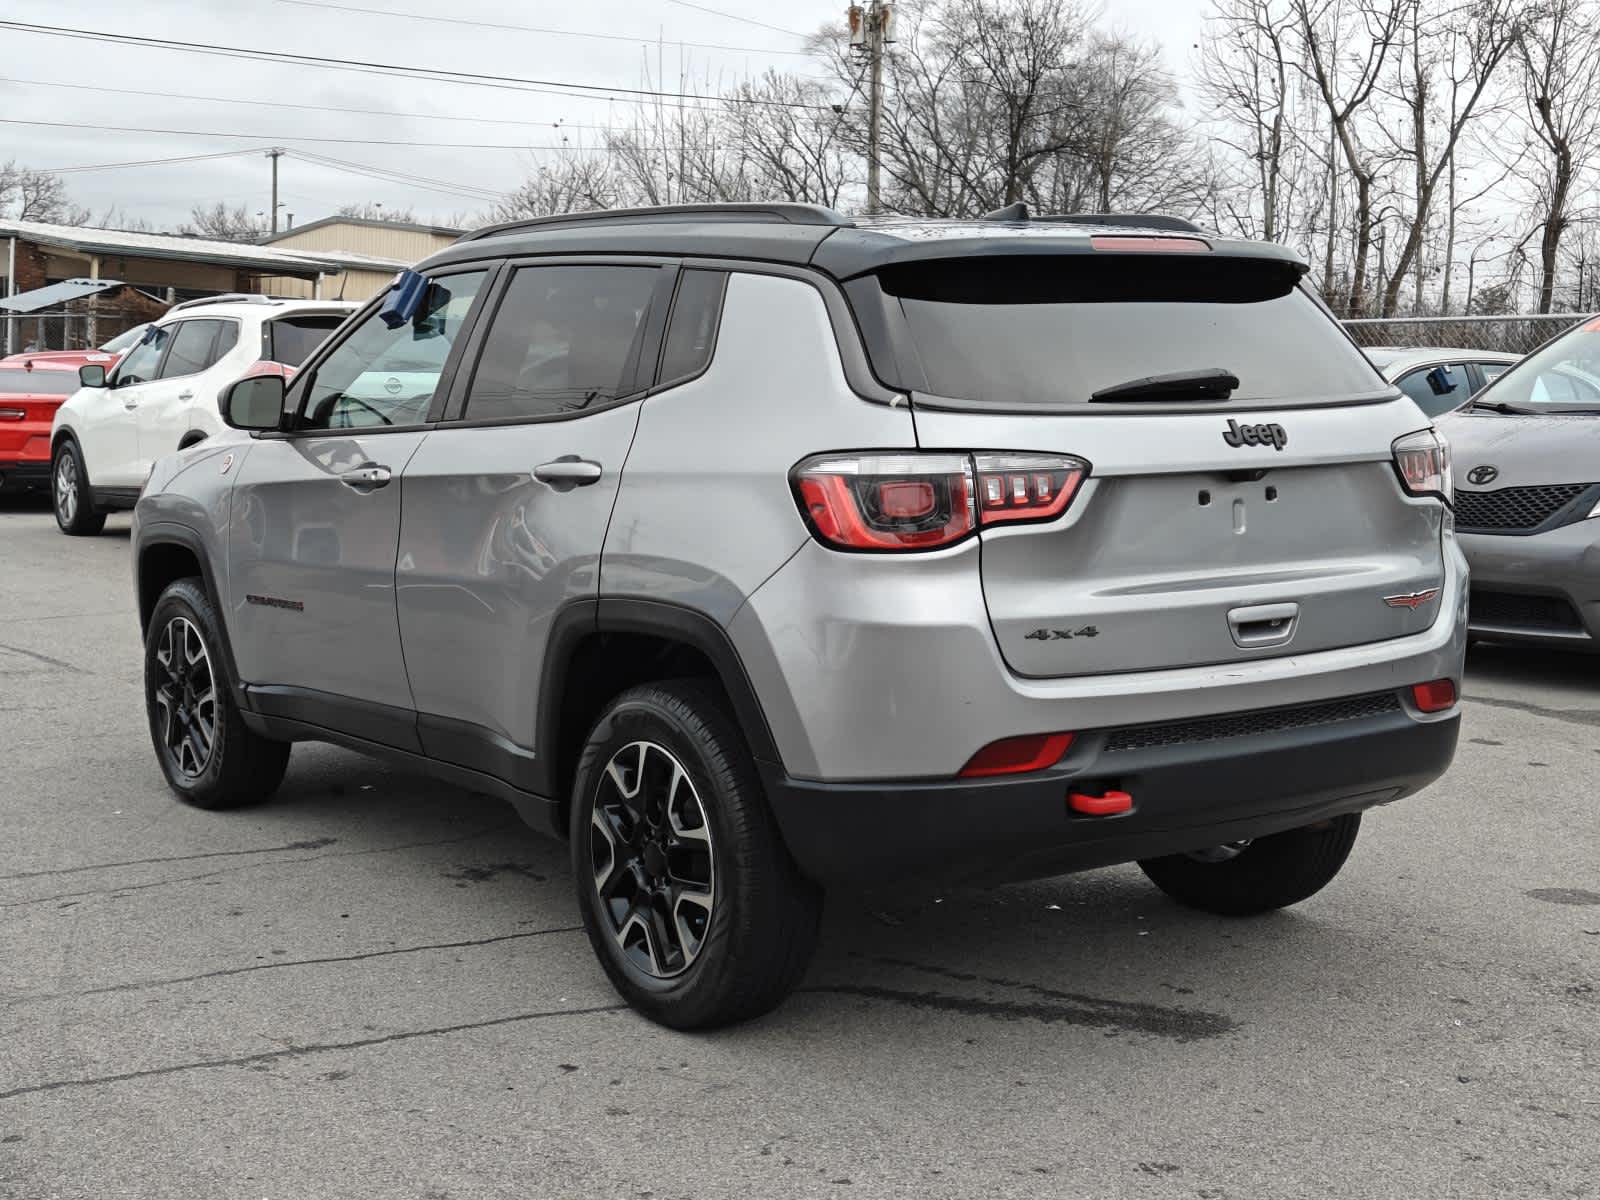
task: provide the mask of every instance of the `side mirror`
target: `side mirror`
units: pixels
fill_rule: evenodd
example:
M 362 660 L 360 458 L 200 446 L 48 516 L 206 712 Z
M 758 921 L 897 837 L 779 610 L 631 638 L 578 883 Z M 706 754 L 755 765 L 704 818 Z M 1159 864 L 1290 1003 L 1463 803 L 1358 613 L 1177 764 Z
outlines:
M 280 375 L 258 375 L 240 379 L 223 390 L 219 397 L 219 411 L 224 422 L 232 428 L 250 431 L 274 431 L 280 428 L 286 390 L 285 381 Z
M 107 386 L 106 380 L 107 374 L 105 366 L 101 364 L 86 364 L 79 367 L 78 374 L 80 385 L 84 387 L 99 388 Z

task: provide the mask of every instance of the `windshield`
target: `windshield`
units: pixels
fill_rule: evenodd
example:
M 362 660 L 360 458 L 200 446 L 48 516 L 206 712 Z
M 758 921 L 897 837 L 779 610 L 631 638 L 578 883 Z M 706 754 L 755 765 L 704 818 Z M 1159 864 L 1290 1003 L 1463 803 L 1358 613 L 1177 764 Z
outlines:
M 99 347 L 102 351 L 117 353 L 137 344 L 143 337 L 149 324 L 145 323 L 136 326 L 109 340 Z
M 69 396 L 80 387 L 77 372 L 33 371 L 18 369 L 0 369 L 0 394 L 17 395 L 23 394 Z
M 1114 256 L 1069 255 L 937 260 L 887 268 L 873 278 L 882 293 L 872 297 L 858 280 L 850 289 L 853 302 L 879 305 L 878 320 L 864 320 L 870 345 L 876 325 L 888 350 L 874 353 L 874 367 L 886 382 L 979 409 L 1058 411 L 1077 407 L 1114 388 L 1147 409 L 1161 394 L 1124 386 L 1154 377 L 1235 376 L 1230 402 L 1316 402 L 1382 394 L 1388 386 L 1324 310 L 1295 284 L 1299 272 L 1279 261 L 1146 254 Z M 1174 399 L 1223 401 L 1197 385 Z M 1116 395 L 1103 394 L 1094 407 L 1103 410 Z
M 1473 405 L 1492 408 L 1503 406 L 1513 412 L 1600 412 L 1600 317 L 1586 322 L 1514 365 L 1477 395 Z

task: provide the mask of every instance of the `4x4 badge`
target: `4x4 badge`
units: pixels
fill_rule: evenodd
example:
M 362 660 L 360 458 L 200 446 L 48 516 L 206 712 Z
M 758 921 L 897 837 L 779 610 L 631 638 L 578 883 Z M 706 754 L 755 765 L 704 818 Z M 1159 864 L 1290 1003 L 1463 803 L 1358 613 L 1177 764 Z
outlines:
M 1224 440 L 1229 446 L 1237 447 L 1248 445 L 1270 445 L 1280 452 L 1287 443 L 1287 432 L 1281 425 L 1274 423 L 1267 424 L 1239 425 L 1236 420 L 1229 419 L 1227 429 L 1221 434 Z

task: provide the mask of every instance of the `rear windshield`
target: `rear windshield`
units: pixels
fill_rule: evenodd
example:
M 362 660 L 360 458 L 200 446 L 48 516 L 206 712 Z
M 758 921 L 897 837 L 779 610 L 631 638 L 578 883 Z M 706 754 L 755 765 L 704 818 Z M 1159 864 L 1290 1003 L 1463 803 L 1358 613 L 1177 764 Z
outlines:
M 77 391 L 80 385 L 76 371 L 31 371 L 15 369 L 0 369 L 0 394 L 26 394 L 67 396 Z
M 934 260 L 893 267 L 849 286 L 858 308 L 877 306 L 877 319 L 862 319 L 877 371 L 891 385 L 958 402 L 960 407 L 1052 411 L 1086 405 L 1095 391 L 1147 377 L 1224 370 L 1240 380 L 1229 402 L 1333 402 L 1385 392 L 1388 386 L 1323 309 L 1297 286 L 1298 270 L 1277 261 L 1161 255 L 1074 255 Z
M 295 367 L 302 365 L 309 356 L 344 319 L 343 315 L 331 315 L 287 317 L 270 322 L 267 326 L 269 344 L 263 349 L 268 360 Z

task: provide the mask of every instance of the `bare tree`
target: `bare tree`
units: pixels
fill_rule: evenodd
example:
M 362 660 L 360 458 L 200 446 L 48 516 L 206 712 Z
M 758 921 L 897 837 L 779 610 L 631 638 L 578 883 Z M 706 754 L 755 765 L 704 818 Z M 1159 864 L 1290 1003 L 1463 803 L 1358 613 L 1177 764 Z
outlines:
M 1394 316 L 1405 280 L 1414 273 L 1415 299 L 1418 308 L 1422 304 L 1424 243 L 1439 184 L 1454 162 L 1463 135 L 1502 63 L 1512 52 L 1521 34 L 1518 0 L 1471 0 L 1443 13 L 1430 8 L 1425 16 L 1422 0 L 1408 0 L 1401 35 L 1405 42 L 1395 95 L 1406 111 L 1408 143 L 1403 147 L 1403 156 L 1409 158 L 1413 177 L 1412 206 L 1401 247 L 1383 287 L 1382 316 Z
M 1576 190 L 1583 175 L 1595 165 L 1600 145 L 1600 14 L 1592 0 L 1539 0 L 1518 43 L 1524 70 L 1524 90 L 1529 123 L 1536 143 L 1531 188 L 1540 216 L 1539 270 L 1537 312 L 1552 311 L 1562 239 L 1573 219 Z
M 12 160 L 0 166 L 0 214 L 15 219 L 69 225 L 83 225 L 90 219 L 90 210 L 71 204 L 64 181 L 58 175 L 21 166 Z
M 178 227 L 178 232 L 185 236 L 209 238 L 226 241 L 257 241 L 269 231 L 263 216 L 251 214 L 244 204 L 231 209 L 219 201 L 210 206 L 196 205 L 191 209 L 191 220 Z
M 1300 43 L 1297 68 L 1313 82 L 1325 108 L 1330 130 L 1354 189 L 1353 233 L 1354 255 L 1348 290 L 1342 305 L 1349 315 L 1358 315 L 1367 309 L 1366 285 L 1374 232 L 1374 190 L 1380 170 L 1378 160 L 1358 133 L 1358 122 L 1367 113 L 1411 0 L 1291 0 Z

